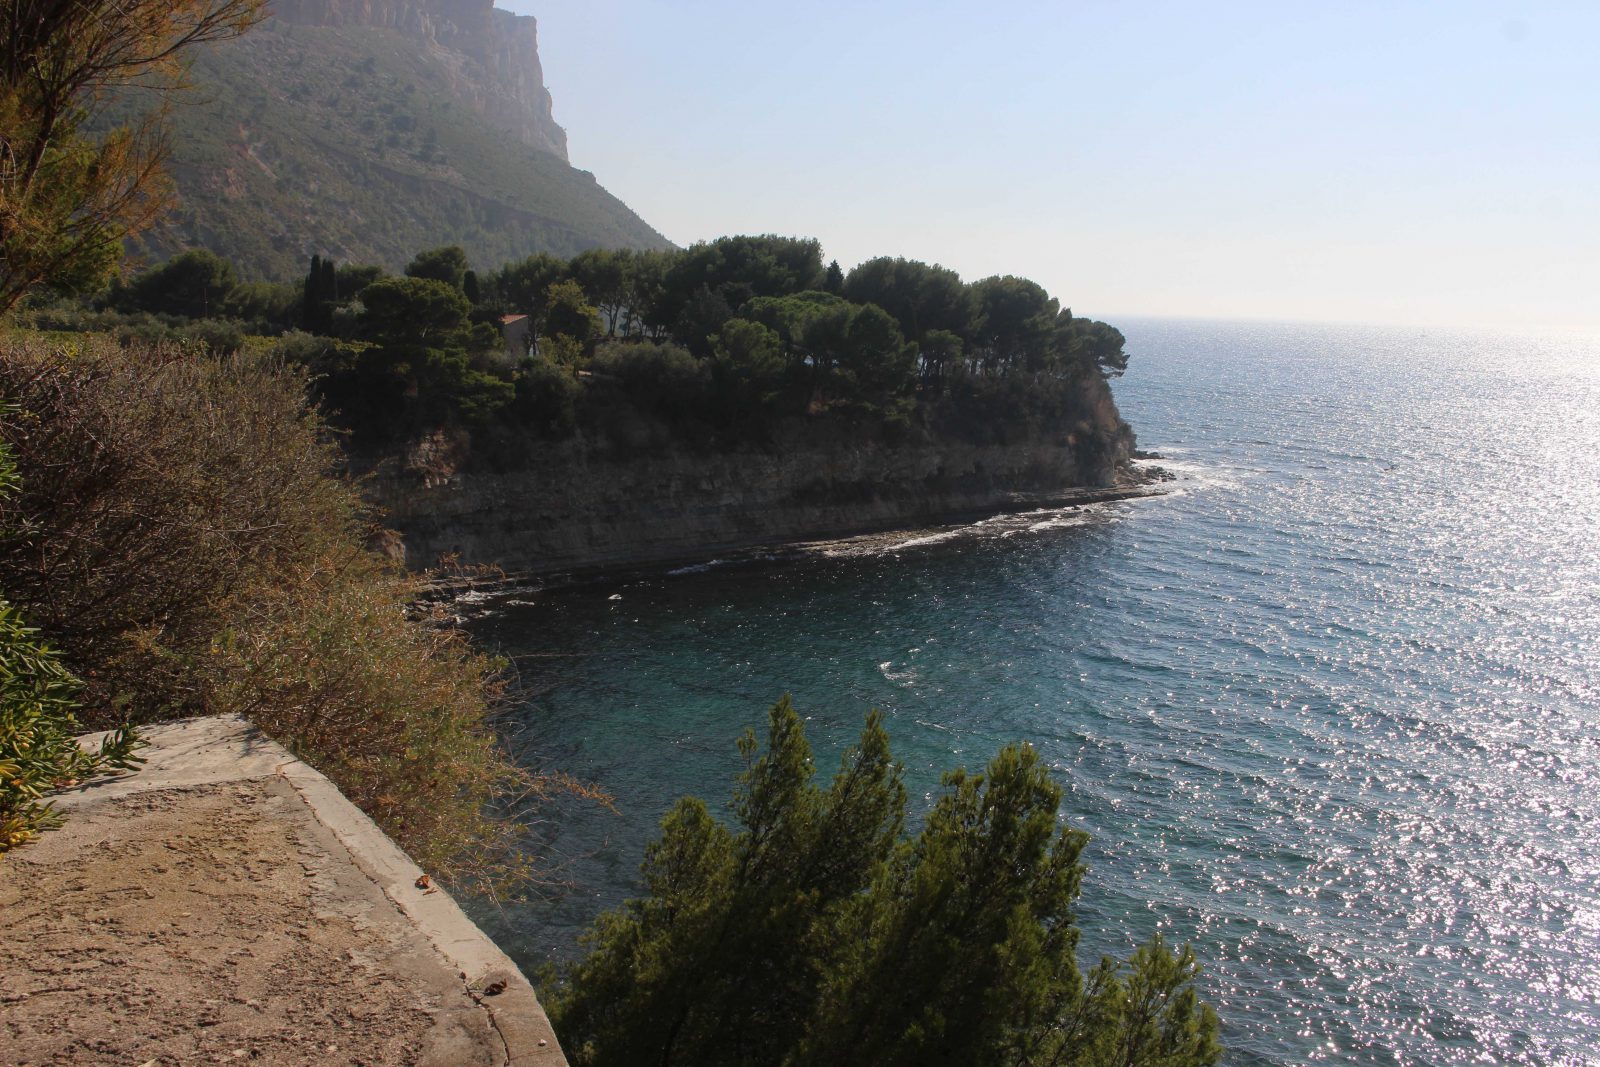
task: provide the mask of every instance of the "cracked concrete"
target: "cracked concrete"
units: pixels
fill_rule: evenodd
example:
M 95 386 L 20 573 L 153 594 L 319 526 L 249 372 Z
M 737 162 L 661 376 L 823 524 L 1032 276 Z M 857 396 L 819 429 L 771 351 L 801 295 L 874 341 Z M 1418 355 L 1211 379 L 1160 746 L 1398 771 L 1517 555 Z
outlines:
M 512 962 L 465 916 L 446 892 L 417 887 L 421 871 L 326 779 L 238 718 L 194 720 L 150 729 L 147 764 L 138 772 L 71 790 L 58 798 L 68 826 L 0 860 L 0 1062 L 19 1065 L 240 1063 L 402 1065 L 565 1065 L 565 1059 L 530 985 Z

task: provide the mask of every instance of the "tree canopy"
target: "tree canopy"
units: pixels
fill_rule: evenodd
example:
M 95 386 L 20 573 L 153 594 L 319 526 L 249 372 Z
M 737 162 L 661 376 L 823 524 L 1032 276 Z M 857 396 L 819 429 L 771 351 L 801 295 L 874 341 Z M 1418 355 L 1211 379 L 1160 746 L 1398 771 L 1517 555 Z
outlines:
M 148 338 L 194 339 L 235 351 L 251 332 L 303 330 L 326 340 L 286 339 L 283 352 L 313 368 L 316 394 L 353 435 L 357 449 L 384 448 L 430 429 L 468 424 L 485 432 L 475 453 L 502 469 L 522 463 L 519 441 L 581 436 L 624 449 L 675 442 L 697 448 L 769 447 L 807 420 L 833 420 L 838 430 L 860 439 L 959 438 L 983 445 L 1044 438 L 1078 449 L 1098 479 L 1124 430 L 1104 382 L 1127 368 L 1124 336 L 1112 326 L 1076 316 L 1040 286 L 1022 277 L 998 276 L 967 283 L 947 268 L 902 258 L 869 259 L 847 274 L 824 261 L 816 241 L 764 235 L 726 238 L 672 251 L 589 250 L 567 260 L 541 253 L 493 270 L 476 270 L 456 245 L 425 250 L 412 257 L 404 275 L 314 256 L 298 285 L 239 281 L 229 263 L 203 250 L 183 254 L 113 289 L 108 302 L 137 319 L 122 328 Z M 204 325 L 221 315 L 238 321 Z
M 381 277 L 360 291 L 361 310 L 356 329 L 360 344 L 347 349 L 326 376 L 323 399 L 379 440 L 453 421 L 479 423 L 510 402 L 516 390 L 511 382 L 474 364 L 474 355 L 500 345 L 495 331 L 470 322 L 471 305 L 461 289 L 441 279 L 409 277 Z
M 201 249 L 183 253 L 160 266 L 140 273 L 121 291 L 120 298 L 126 305 L 148 311 L 198 318 L 220 316 L 227 307 L 227 299 L 237 287 L 238 283 L 232 264 L 211 252 Z
M 668 813 L 642 867 L 646 895 L 602 916 L 589 935 L 590 953 L 544 994 L 553 1022 L 574 1065 L 818 1065 L 850 1063 L 913 1067 L 929 1064 L 1199 1067 L 1220 1058 L 1217 1017 L 1195 994 L 1196 963 L 1190 948 L 1173 951 L 1158 937 L 1120 964 L 1105 958 L 1085 975 L 1077 964 L 1078 932 L 1072 911 L 1085 872 L 1080 858 L 1088 836 L 1059 824 L 1060 791 L 1032 747 L 1004 748 L 981 774 L 953 771 L 919 831 L 905 834 L 907 794 L 879 714 L 873 713 L 829 785 L 820 788 L 800 717 L 786 697 L 770 710 L 764 751 L 750 732 L 739 744 L 748 764 L 732 799 L 733 829 L 716 820 L 702 800 L 685 797 Z
M 262 16 L 262 0 L 7 0 L 0 4 L 0 313 L 6 312 L 37 285 L 69 290 L 92 288 L 104 281 L 120 259 L 122 238 L 151 225 L 169 206 L 172 192 L 161 170 L 168 151 L 160 111 L 98 137 L 85 132 L 86 121 L 105 104 L 109 91 L 135 83 L 170 89 L 181 85 L 183 54 L 195 45 L 239 35 Z
M 437 280 L 459 289 L 463 289 L 469 266 L 465 251 L 461 247 L 452 245 L 423 251 L 417 254 L 405 269 L 405 275 L 413 278 Z

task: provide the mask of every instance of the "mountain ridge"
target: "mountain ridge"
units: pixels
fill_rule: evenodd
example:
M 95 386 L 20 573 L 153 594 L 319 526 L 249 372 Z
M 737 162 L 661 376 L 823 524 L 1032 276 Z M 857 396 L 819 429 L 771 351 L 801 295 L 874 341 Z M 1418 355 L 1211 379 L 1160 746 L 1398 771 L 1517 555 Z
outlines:
M 246 276 L 287 281 L 300 275 L 311 255 L 400 268 L 420 249 L 459 243 L 478 267 L 489 268 L 542 251 L 568 257 L 591 247 L 667 248 L 671 243 L 567 158 L 565 132 L 554 120 L 538 57 L 536 20 L 494 9 L 490 0 L 282 0 L 276 14 L 237 40 L 207 47 L 197 54 L 190 74 L 196 90 L 172 111 L 172 171 L 179 205 L 164 225 L 129 242 L 135 260 L 156 261 L 188 248 L 205 247 L 233 260 Z M 108 118 L 124 121 L 150 103 L 133 92 L 118 103 Z
M 481 68 L 477 81 L 481 90 L 473 101 L 486 119 L 516 135 L 531 147 L 540 148 L 567 161 L 566 132 L 553 118 L 553 98 L 544 83 L 538 49 L 537 18 L 494 8 L 493 0 L 276 0 L 272 16 L 285 23 L 310 27 L 350 26 L 394 29 L 424 40 L 437 57 L 457 56 Z

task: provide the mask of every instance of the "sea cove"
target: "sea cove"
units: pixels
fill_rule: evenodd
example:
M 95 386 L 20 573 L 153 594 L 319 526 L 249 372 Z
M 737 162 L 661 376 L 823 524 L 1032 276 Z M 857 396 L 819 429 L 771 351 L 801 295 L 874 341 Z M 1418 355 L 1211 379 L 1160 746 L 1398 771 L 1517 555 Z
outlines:
M 1208 971 L 1202 989 L 1222 1014 L 1228 1063 L 1583 1063 L 1600 1020 L 1600 859 L 1595 784 L 1600 775 L 1600 645 L 1599 502 L 1600 354 L 1580 342 L 1401 330 L 1131 320 L 1122 323 L 1136 360 L 1116 391 L 1124 415 L 1181 479 L 1165 497 L 983 522 L 884 551 L 786 562 L 763 570 L 709 568 L 540 596 L 514 592 L 471 626 L 482 642 L 516 656 L 527 699 L 515 721 L 525 760 L 594 780 L 617 796 L 618 815 L 576 805 L 549 819 L 539 854 L 562 858 L 578 890 L 549 902 L 476 916 L 526 967 L 572 953 L 573 935 L 601 909 L 633 893 L 641 850 L 670 801 L 688 791 L 719 804 L 741 763 L 732 741 L 782 691 L 794 693 L 827 774 L 870 706 L 881 707 L 914 796 L 931 796 L 944 767 L 980 764 L 1006 740 L 1035 742 L 1069 788 L 1062 816 L 1092 832 L 1083 916 L 1087 952 L 1123 953 L 1154 928 L 1196 943 Z

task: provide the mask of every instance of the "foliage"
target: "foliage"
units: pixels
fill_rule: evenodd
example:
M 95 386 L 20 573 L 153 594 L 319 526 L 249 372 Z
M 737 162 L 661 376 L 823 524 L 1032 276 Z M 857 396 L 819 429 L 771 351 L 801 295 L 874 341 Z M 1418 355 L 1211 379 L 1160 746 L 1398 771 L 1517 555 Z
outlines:
M 1114 327 L 1075 316 L 1031 280 L 999 275 L 967 285 L 951 270 L 903 259 L 873 259 L 830 281 L 816 242 L 769 236 L 722 239 L 682 251 L 591 250 L 566 261 L 542 252 L 478 276 L 458 245 L 415 255 L 404 278 L 315 256 L 298 289 L 266 283 L 233 284 L 231 267 L 207 253 L 184 255 L 112 291 L 114 304 L 166 309 L 116 321 L 64 313 L 61 302 L 31 311 L 34 323 L 52 328 L 111 328 L 126 340 L 181 340 L 229 353 L 251 343 L 250 333 L 280 333 L 298 325 L 339 343 L 286 342 L 282 349 L 313 369 L 315 395 L 364 455 L 410 446 L 438 430 L 473 433 L 472 461 L 500 470 L 520 467 L 534 441 L 578 435 L 618 452 L 686 445 L 692 448 L 771 447 L 803 421 L 825 419 L 861 442 L 935 438 L 997 444 L 1044 438 L 1078 449 L 1085 471 L 1102 478 L 1126 433 L 1104 382 L 1126 368 L 1125 339 Z M 508 312 L 526 316 L 534 361 L 507 354 L 501 320 Z M 187 320 L 180 315 L 217 302 L 232 319 Z M 838 289 L 794 288 L 817 280 Z
M 630 294 L 627 282 L 633 256 L 631 250 L 592 249 L 580 253 L 571 260 L 567 267 L 572 279 L 580 288 L 580 292 L 593 302 L 597 310 L 604 318 L 607 335 L 615 337 L 622 317 L 628 308 Z
M 717 406 L 719 421 L 726 426 L 745 428 L 747 433 L 759 425 L 778 397 L 784 382 L 785 367 L 778 335 L 760 323 L 735 318 L 726 322 L 716 336 L 711 361 L 713 393 Z
M 232 264 L 211 252 L 203 249 L 182 253 L 161 266 L 140 273 L 116 292 L 113 301 L 128 309 L 175 315 L 193 319 L 221 317 L 239 283 Z
M 293 286 L 281 283 L 263 282 L 245 282 L 235 286 L 224 299 L 222 308 L 223 316 L 256 324 L 261 330 L 286 328 L 296 323 L 301 306 L 301 296 Z
M 824 280 L 822 286 L 823 291 L 831 294 L 838 295 L 843 293 L 845 281 L 845 276 L 837 260 L 830 260 L 825 272 Z
M 333 386 L 360 394 L 370 391 L 392 400 L 374 410 L 383 423 L 362 428 L 370 433 L 391 437 L 400 431 L 424 429 L 448 420 L 481 421 L 511 400 L 515 387 L 500 377 L 472 366 L 472 352 L 500 347 L 500 340 L 491 328 L 485 335 L 470 323 L 471 306 L 460 288 L 442 280 L 413 277 L 385 277 L 371 283 L 361 293 L 360 338 L 371 345 L 359 353 L 350 371 L 353 379 Z
M 469 265 L 466 253 L 458 244 L 426 250 L 418 253 L 405 268 L 405 273 L 408 277 L 437 280 L 459 289 L 463 289 Z
M 1126 338 L 1119 330 L 1105 323 L 1072 317 L 1069 309 L 1058 320 L 1057 329 L 1063 335 L 1058 343 L 1086 362 L 1096 367 L 1108 378 L 1120 376 L 1127 368 L 1128 358 L 1124 348 Z
M 955 272 L 942 267 L 899 258 L 880 257 L 866 261 L 854 268 L 843 282 L 842 292 L 851 302 L 878 305 L 893 314 L 909 339 L 920 342 L 932 331 L 939 330 L 960 336 L 972 333 L 975 308 L 970 291 Z
M 0 507 L 0 586 L 59 647 L 63 665 L 83 679 L 82 718 L 91 728 L 197 714 L 242 713 L 324 772 L 422 864 L 465 876 L 487 871 L 518 875 L 523 862 L 507 850 L 516 826 L 484 814 L 491 805 L 511 806 L 553 784 L 518 772 L 499 749 L 488 718 L 497 692 L 493 663 L 472 653 L 459 633 L 407 617 L 419 585 L 364 547 L 375 528 L 355 487 L 333 476 L 343 460 L 306 404 L 304 377 L 267 360 L 201 358 L 171 349 L 128 349 L 95 337 L 67 347 L 11 338 L 0 345 L 0 389 L 18 408 L 0 426 L 24 476 L 20 490 Z
M 648 895 L 602 916 L 587 938 L 592 950 L 544 998 L 573 1064 L 817 1065 L 852 1063 L 913 1067 L 925 1063 L 1174 1067 L 1215 1063 L 1220 1056 L 1215 1015 L 1193 993 L 1198 968 L 1189 948 L 1173 954 L 1159 938 L 1139 949 L 1125 966 L 1104 959 L 1084 980 L 1076 961 L 1078 935 L 1071 910 L 1080 888 L 1085 833 L 1058 826 L 1061 792 L 1030 746 L 1008 746 L 980 774 L 953 771 L 920 832 L 904 836 L 906 794 L 879 715 L 874 712 L 828 788 L 819 788 L 800 718 L 786 697 L 770 710 L 765 752 L 748 732 L 740 746 L 748 761 L 731 804 L 737 830 L 719 824 L 698 798 L 683 798 L 663 820 L 661 837 L 648 848 L 642 870 Z
M 313 255 L 306 275 L 302 284 L 302 303 L 299 322 L 306 330 L 326 334 L 332 331 L 333 313 L 338 301 L 339 288 L 337 268 L 332 260 L 326 260 L 319 255 Z
M 547 299 L 551 286 L 567 277 L 567 262 L 557 257 L 543 252 L 507 265 L 489 277 L 487 287 L 493 300 L 506 311 L 527 315 L 538 321 L 544 318 Z
M 335 272 L 334 297 L 348 299 L 358 298 L 367 286 L 385 276 L 386 272 L 382 267 L 374 264 L 347 264 L 336 265 Z
M 168 150 L 160 111 L 96 136 L 86 133 L 85 120 L 104 105 L 107 92 L 138 82 L 161 95 L 180 83 L 181 59 L 197 45 L 238 35 L 260 17 L 260 0 L 8 0 L 0 6 L 0 179 L 0 315 L 11 309 L 28 291 L 42 284 L 64 289 L 92 288 L 115 268 L 123 238 L 152 224 L 170 205 L 170 190 L 161 169 Z
M 972 286 L 974 315 L 967 339 L 972 368 L 980 373 L 1000 376 L 1014 371 L 1035 372 L 1049 369 L 1050 346 L 1059 306 L 1038 283 L 1013 276 L 997 276 L 981 280 Z
M 534 436 L 546 440 L 561 440 L 571 436 L 578 427 L 577 405 L 580 392 L 579 382 L 569 369 L 543 358 L 527 360 L 515 383 L 515 392 L 511 410 L 521 426 Z
M 881 417 L 888 421 L 904 421 L 909 411 L 917 361 L 917 347 L 906 342 L 895 319 L 875 304 L 853 307 L 847 323 L 843 344 L 836 357 L 838 372 L 836 390 L 848 399 L 859 413 Z
M 708 340 L 739 307 L 753 297 L 777 297 L 820 288 L 827 274 L 822 264 L 820 243 L 815 240 L 766 235 L 726 237 L 693 246 L 674 256 L 662 282 L 658 305 L 651 313 L 651 320 L 670 326 L 676 338 L 697 354 L 707 354 Z
M 635 410 L 655 416 L 672 425 L 682 425 L 706 417 L 705 405 L 711 373 L 706 364 L 678 345 L 643 343 L 607 346 L 597 355 L 590 369 L 599 386 L 613 385 Z
M 414 346 L 465 347 L 470 306 L 458 287 L 442 281 L 408 276 L 382 278 L 362 290 L 361 301 L 364 309 L 361 325 L 363 339 L 396 350 L 404 350 Z
M 78 730 L 74 698 L 80 683 L 61 665 L 58 655 L 41 640 L 37 630 L 25 625 L 16 609 L 0 597 L 0 854 L 35 838 L 40 832 L 60 826 L 60 816 L 45 797 L 48 791 L 112 770 L 128 769 L 143 761 L 135 752 L 143 743 L 133 731 L 123 727 L 104 737 L 96 753 L 81 748 L 73 739 Z M 0 443 L 0 499 L 15 491 L 18 479 L 9 448 Z
M 571 349 L 577 357 L 564 359 L 552 356 L 552 361 L 575 366 L 592 355 L 602 329 L 599 311 L 589 302 L 585 290 L 573 279 L 554 282 L 548 289 L 544 299 L 544 311 L 541 322 L 541 334 L 550 339 L 564 338 L 572 343 L 565 348 Z
M 0 854 L 35 838 L 40 832 L 60 826 L 60 816 L 45 797 L 48 792 L 100 774 L 133 767 L 143 761 L 135 752 L 142 743 L 135 732 L 124 727 L 103 738 L 97 751 L 84 750 L 73 739 L 78 730 L 73 697 L 79 682 L 60 664 L 58 655 L 41 641 L 37 630 L 24 625 L 17 611 L 0 598 Z
M 111 309 L 93 310 L 76 303 L 57 302 L 16 312 L 18 323 L 37 331 L 61 334 L 99 333 L 115 337 L 121 344 L 167 344 L 221 355 L 233 353 L 252 346 L 263 347 L 270 342 L 261 333 L 280 329 L 276 322 L 257 318 L 249 321 L 233 317 L 191 319 L 181 316 L 138 311 L 128 312 Z M 234 305 L 233 297 L 248 296 L 235 289 L 224 312 L 247 311 L 248 307 Z M 277 286 L 263 286 L 272 290 L 274 298 L 285 295 L 289 304 L 295 303 L 292 294 L 283 294 Z

